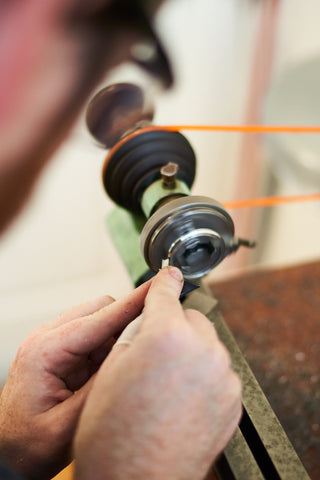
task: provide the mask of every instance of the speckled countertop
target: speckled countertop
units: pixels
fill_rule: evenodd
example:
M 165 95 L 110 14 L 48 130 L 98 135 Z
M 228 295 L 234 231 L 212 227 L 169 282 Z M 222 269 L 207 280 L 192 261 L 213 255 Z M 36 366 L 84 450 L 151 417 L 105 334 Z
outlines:
M 284 269 L 253 273 L 227 281 L 211 284 L 210 288 L 219 301 L 221 310 L 226 322 L 230 327 L 268 399 L 307 470 L 312 480 L 320 479 L 320 261 L 313 263 Z

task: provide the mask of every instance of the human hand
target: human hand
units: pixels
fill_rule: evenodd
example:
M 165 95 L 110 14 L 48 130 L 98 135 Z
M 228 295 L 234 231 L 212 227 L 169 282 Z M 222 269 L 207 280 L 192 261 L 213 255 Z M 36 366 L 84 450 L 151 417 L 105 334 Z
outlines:
M 94 375 L 115 341 L 113 336 L 118 334 L 132 320 L 141 312 L 150 282 L 143 285 L 126 297 L 116 302 L 111 297 L 105 296 L 75 308 L 63 315 L 55 321 L 32 332 L 22 344 L 10 369 L 8 379 L 0 398 L 0 456 L 19 472 L 29 479 L 39 479 L 44 480 L 50 478 L 64 467 L 71 459 L 71 446 L 77 422 L 88 393 L 92 385 Z
M 179 302 L 182 281 L 173 277 L 179 273 L 177 269 L 165 268 L 155 277 L 147 295 L 141 324 L 131 343 L 115 345 L 99 371 L 81 416 L 75 440 L 76 480 L 109 478 L 119 480 L 124 478 L 158 480 L 165 478 L 175 480 L 203 479 L 213 461 L 226 445 L 233 433 L 241 415 L 241 389 L 239 379 L 230 368 L 229 354 L 219 340 L 212 325 L 206 317 L 194 310 L 183 310 Z

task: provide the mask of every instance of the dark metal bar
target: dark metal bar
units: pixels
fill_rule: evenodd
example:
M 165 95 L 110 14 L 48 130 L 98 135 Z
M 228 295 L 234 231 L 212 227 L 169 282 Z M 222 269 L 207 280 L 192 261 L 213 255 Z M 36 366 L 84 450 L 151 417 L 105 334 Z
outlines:
M 223 457 L 223 461 L 219 460 L 216 467 L 217 472 L 221 479 L 222 480 L 246 480 L 251 479 L 260 480 L 264 480 L 264 477 L 261 472 L 258 464 L 248 445 L 239 427 L 236 432 L 226 448 Z M 226 467 L 225 462 L 228 466 L 228 470 Z

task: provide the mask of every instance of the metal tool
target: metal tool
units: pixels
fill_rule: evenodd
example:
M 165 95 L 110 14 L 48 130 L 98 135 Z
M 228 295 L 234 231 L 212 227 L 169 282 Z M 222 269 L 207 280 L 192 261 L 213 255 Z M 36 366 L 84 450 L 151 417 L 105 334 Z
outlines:
M 231 218 L 221 204 L 207 197 L 195 196 L 185 196 L 171 201 L 160 208 L 150 217 L 141 233 L 141 248 L 148 264 L 153 271 L 157 270 L 162 258 L 169 258 L 169 264 L 180 268 L 185 278 L 189 280 L 199 279 L 208 273 L 239 245 L 234 239 L 234 226 Z
M 87 113 L 87 125 L 93 136 L 101 143 L 111 149 L 103 168 L 103 181 L 106 192 L 116 203 L 136 216 L 144 216 L 144 226 L 141 233 L 141 250 L 148 266 L 154 273 L 161 269 L 162 259 L 168 259 L 170 264 L 181 269 L 186 280 L 193 281 L 201 278 L 208 273 L 228 255 L 242 246 L 253 247 L 254 243 L 234 237 L 234 225 L 231 217 L 220 203 L 208 197 L 192 196 L 190 190 L 195 177 L 196 161 L 195 154 L 188 140 L 180 133 L 157 129 L 147 129 L 153 117 L 153 108 L 146 101 L 141 88 L 131 84 L 118 84 L 107 87 L 97 94 L 89 105 Z

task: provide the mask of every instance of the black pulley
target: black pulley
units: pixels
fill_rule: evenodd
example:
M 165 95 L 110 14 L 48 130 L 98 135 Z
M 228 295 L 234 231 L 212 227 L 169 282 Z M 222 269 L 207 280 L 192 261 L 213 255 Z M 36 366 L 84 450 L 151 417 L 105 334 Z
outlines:
M 107 193 L 117 204 L 131 211 L 140 211 L 140 200 L 145 189 L 155 181 L 161 178 L 160 169 L 171 161 L 179 166 L 177 178 L 185 183 L 190 189 L 195 177 L 196 160 L 194 152 L 191 146 L 185 137 L 178 132 L 174 132 L 158 129 L 160 130 L 144 131 L 131 137 L 117 148 L 107 157 L 103 171 L 103 182 Z

